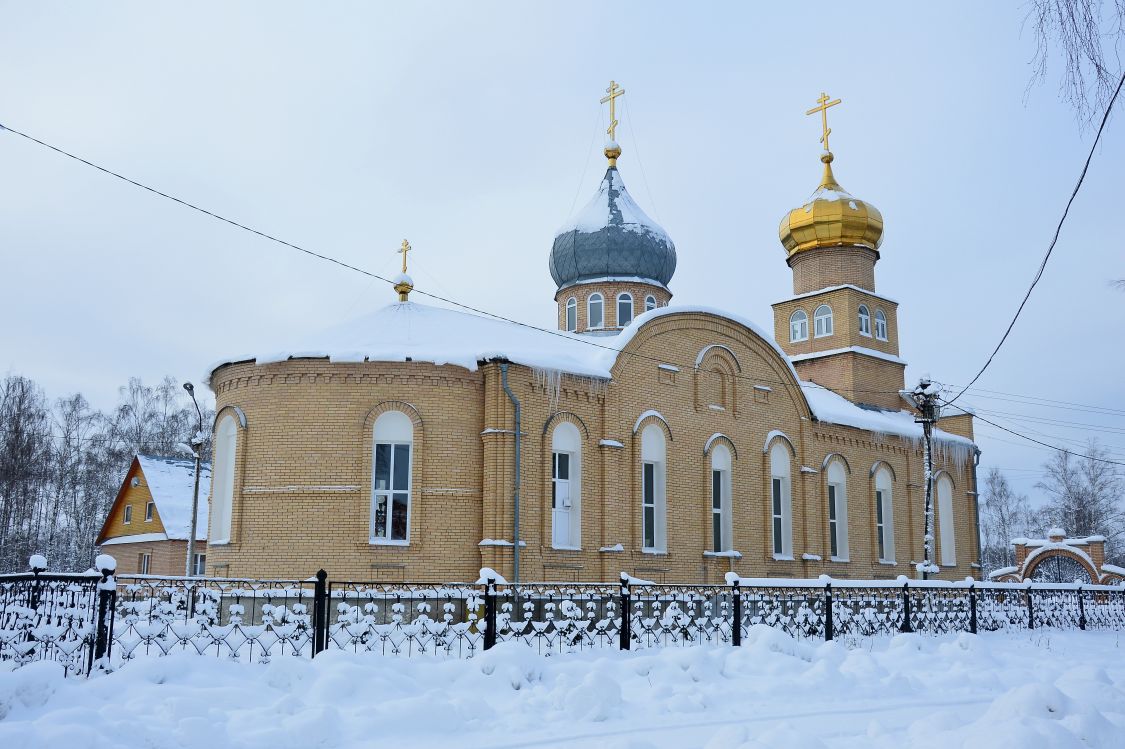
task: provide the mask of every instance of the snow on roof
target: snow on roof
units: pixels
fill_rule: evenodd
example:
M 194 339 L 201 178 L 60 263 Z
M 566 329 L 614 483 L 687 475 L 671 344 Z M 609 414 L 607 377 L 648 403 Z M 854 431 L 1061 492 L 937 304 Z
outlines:
M 672 241 L 663 228 L 644 213 L 625 188 L 622 178 L 617 169 L 609 169 L 597 192 L 589 202 L 569 221 L 556 231 L 556 236 L 572 231 L 583 233 L 594 233 L 612 224 L 619 226 L 624 230 L 650 236 L 672 245 Z M 621 214 L 621 223 L 614 220 L 614 207 Z
M 596 338 L 559 331 L 549 332 L 485 316 L 411 302 L 395 303 L 317 335 L 315 339 L 270 352 L 227 358 L 211 366 L 210 372 L 225 364 L 248 361 L 266 364 L 297 358 L 324 358 L 341 363 L 371 361 L 399 362 L 416 361 L 455 365 L 474 372 L 482 360 L 503 359 L 526 366 L 607 380 L 621 352 L 646 324 L 662 317 L 684 313 L 711 314 L 747 328 L 772 347 L 802 391 L 816 420 L 917 440 L 923 433 L 910 412 L 880 410 L 861 407 L 813 383 L 800 381 L 791 360 L 765 330 L 747 319 L 713 307 L 693 305 L 659 307 L 639 315 L 617 335 Z M 972 441 L 936 428 L 934 434 L 939 441 L 971 447 Z
M 826 357 L 852 352 L 895 363 L 907 364 L 904 360 L 897 356 L 866 347 L 858 346 L 845 347 L 827 350 L 796 355 L 789 358 L 794 362 Z
M 138 455 L 138 460 L 161 521 L 169 539 L 186 540 L 190 536 L 191 513 L 194 491 L 194 459 Z M 200 474 L 196 540 L 205 540 L 208 525 L 207 500 L 210 488 L 211 466 L 209 462 L 203 462 Z

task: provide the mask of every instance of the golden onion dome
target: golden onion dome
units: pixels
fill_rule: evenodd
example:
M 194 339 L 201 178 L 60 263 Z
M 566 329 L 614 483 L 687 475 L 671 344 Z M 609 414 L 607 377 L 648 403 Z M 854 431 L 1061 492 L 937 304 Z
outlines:
M 877 250 L 881 244 L 883 232 L 883 217 L 876 207 L 847 193 L 835 180 L 831 167 L 833 156 L 831 152 L 824 152 L 820 159 L 824 164 L 824 174 L 820 185 L 803 206 L 793 209 L 782 219 L 779 231 L 780 240 L 790 257 L 799 252 L 819 248 L 845 246 L 859 246 Z

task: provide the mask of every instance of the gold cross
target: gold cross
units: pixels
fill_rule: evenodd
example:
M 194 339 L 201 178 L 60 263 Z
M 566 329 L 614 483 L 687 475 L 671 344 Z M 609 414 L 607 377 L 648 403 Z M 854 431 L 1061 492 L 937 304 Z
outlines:
M 806 112 L 806 115 L 812 115 L 818 112 L 822 113 L 822 125 L 823 133 L 820 142 L 822 142 L 825 151 L 829 151 L 829 136 L 832 130 L 828 127 L 827 120 L 827 109 L 841 103 L 841 99 L 837 99 L 830 101 L 828 95 L 823 92 L 817 100 L 819 106 L 813 108 Z
M 407 253 L 413 250 L 408 240 L 404 239 L 400 249 L 396 252 L 403 254 L 402 265 L 402 273 L 407 273 Z
M 606 90 L 608 95 L 600 100 L 600 103 L 609 103 L 610 113 L 610 124 L 607 133 L 612 141 L 616 141 L 615 133 L 618 122 L 615 116 L 615 99 L 625 93 L 623 88 L 620 87 L 615 81 L 611 80 L 611 84 Z

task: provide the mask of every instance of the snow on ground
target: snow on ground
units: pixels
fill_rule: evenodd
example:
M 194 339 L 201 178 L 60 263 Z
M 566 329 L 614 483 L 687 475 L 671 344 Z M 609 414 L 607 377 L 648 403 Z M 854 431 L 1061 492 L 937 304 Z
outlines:
M 27 749 L 43 747 L 197 747 L 201 749 L 315 747 L 561 747 L 749 749 L 763 747 L 810 749 L 823 747 L 1053 749 L 1125 746 L 1125 662 L 1120 634 L 1109 632 L 1046 632 L 928 637 L 909 635 L 851 644 L 797 642 L 778 630 L 756 626 L 742 647 L 701 647 L 634 652 L 600 651 L 545 658 L 518 644 L 504 644 L 471 660 L 402 659 L 329 651 L 314 659 L 281 657 L 257 666 L 183 654 L 132 662 L 115 673 L 90 679 L 64 679 L 58 666 L 42 662 L 0 675 L 0 746 Z

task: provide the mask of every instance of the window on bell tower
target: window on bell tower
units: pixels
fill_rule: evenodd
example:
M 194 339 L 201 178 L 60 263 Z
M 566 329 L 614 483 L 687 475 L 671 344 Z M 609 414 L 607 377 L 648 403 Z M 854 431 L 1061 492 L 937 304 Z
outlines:
M 790 316 L 790 338 L 791 342 L 798 342 L 808 340 L 808 317 L 804 310 L 798 309 Z
M 817 307 L 814 313 L 814 336 L 819 338 L 833 335 L 833 311 L 829 305 L 824 304 Z

